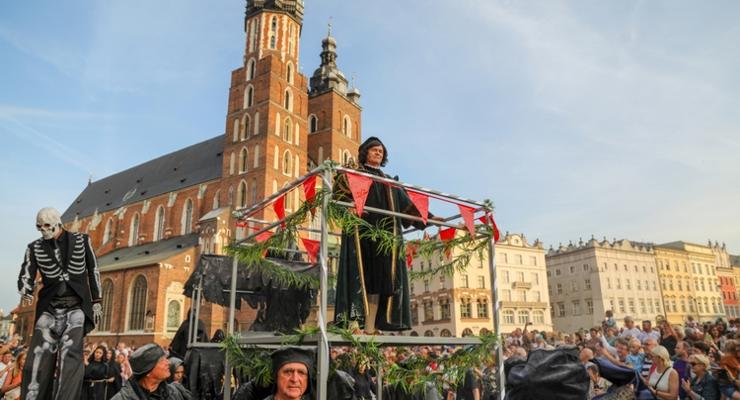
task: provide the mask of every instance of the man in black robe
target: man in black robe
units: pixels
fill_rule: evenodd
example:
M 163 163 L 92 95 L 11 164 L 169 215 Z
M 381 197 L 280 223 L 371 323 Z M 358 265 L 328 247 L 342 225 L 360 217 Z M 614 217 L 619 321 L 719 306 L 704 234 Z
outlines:
M 403 246 L 393 247 L 389 254 L 380 249 L 380 244 L 363 236 L 362 228 L 358 228 L 353 231 L 342 233 L 335 306 L 335 323 L 342 325 L 346 322 L 355 321 L 363 327 L 367 333 L 374 334 L 377 330 L 390 331 L 401 331 L 411 329 L 411 316 L 408 274 L 402 252 Z M 373 181 L 364 206 L 418 216 L 419 214 L 403 188 L 392 187 L 385 183 Z M 370 137 L 360 147 L 358 153 L 359 171 L 385 178 L 389 178 L 380 168 L 386 165 L 389 153 L 383 143 L 377 137 Z M 372 225 L 392 233 L 394 236 L 401 237 L 403 228 L 412 225 L 411 221 L 395 217 L 391 217 L 366 210 L 360 217 Z M 345 175 L 340 175 L 335 183 L 334 195 L 337 200 L 352 201 L 352 194 Z M 423 229 L 425 225 L 415 221 L 413 225 Z

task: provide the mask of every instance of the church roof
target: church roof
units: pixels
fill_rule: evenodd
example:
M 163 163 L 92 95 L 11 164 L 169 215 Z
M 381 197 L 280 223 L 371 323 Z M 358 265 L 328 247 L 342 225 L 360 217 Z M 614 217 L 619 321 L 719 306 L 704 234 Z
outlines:
M 220 178 L 222 173 L 222 157 L 224 142 L 223 135 L 215 137 L 162 156 L 88 184 L 88 185 L 62 215 L 63 222 L 70 222 L 77 216 L 81 218 L 91 215 L 96 211 L 101 212 L 113 210 L 125 205 L 138 202 L 170 192 Z
M 188 234 L 190 235 L 178 236 L 164 240 L 157 241 L 137 246 L 124 248 L 110 252 L 98 258 L 98 264 L 100 272 L 112 271 L 129 268 L 151 265 L 167 259 L 194 247 L 198 244 L 198 234 Z

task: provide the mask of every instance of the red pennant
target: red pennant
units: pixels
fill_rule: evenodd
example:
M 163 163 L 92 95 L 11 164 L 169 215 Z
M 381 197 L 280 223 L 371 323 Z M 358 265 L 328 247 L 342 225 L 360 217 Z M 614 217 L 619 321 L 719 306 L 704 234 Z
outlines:
M 273 207 L 278 219 L 281 220 L 285 218 L 285 194 L 284 194 L 278 198 L 273 204 Z M 283 221 L 281 225 L 284 229 L 285 228 L 285 224 Z
M 247 227 L 247 222 L 245 221 L 237 220 L 236 225 L 236 227 L 240 228 L 244 228 Z
M 406 260 L 407 268 L 411 270 L 413 259 L 417 252 L 417 245 L 409 243 L 408 243 L 406 247 Z
M 440 229 L 439 234 L 439 238 L 443 241 L 448 241 L 454 239 L 456 231 L 456 228 L 452 227 L 450 228 L 444 229 Z
M 500 237 L 500 232 L 491 213 L 489 212 L 483 216 L 478 219 L 484 224 L 489 225 L 491 226 L 493 230 L 494 242 L 495 242 L 499 241 Z
M 346 175 L 350 189 L 352 193 L 358 216 L 362 216 L 364 207 L 372 182 L 371 178 L 351 173 L 346 173 Z
M 427 223 L 428 214 L 429 206 L 429 197 L 424 194 L 410 190 L 408 190 L 407 193 L 410 199 L 416 208 L 419 212 L 422 219 L 425 224 Z
M 474 215 L 475 210 L 474 208 L 458 204 L 458 206 L 460 213 L 471 236 L 471 238 L 475 238 L 475 234 Z
M 318 175 L 313 175 L 304 181 L 302 184 L 306 200 L 307 201 L 312 202 L 316 194 L 316 186 Z
M 265 231 L 255 236 L 255 240 L 259 243 L 260 243 L 264 242 L 268 240 L 273 236 L 273 232 L 269 231 Z
M 303 238 L 301 238 L 304 246 L 308 254 L 309 260 L 310 262 L 315 264 L 318 259 L 318 253 L 320 249 L 320 241 Z

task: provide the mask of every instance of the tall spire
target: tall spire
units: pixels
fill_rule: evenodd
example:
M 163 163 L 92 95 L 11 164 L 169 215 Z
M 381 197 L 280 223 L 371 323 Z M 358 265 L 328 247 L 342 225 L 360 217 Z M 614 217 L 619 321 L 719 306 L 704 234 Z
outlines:
M 332 30 L 332 17 L 329 18 L 327 37 L 322 40 L 321 64 L 315 71 L 310 80 L 310 92 L 312 95 L 322 93 L 333 89 L 343 95 L 347 95 L 348 81 L 344 75 L 338 68 L 336 64 L 337 55 L 336 48 L 337 44 L 336 39 L 331 36 Z

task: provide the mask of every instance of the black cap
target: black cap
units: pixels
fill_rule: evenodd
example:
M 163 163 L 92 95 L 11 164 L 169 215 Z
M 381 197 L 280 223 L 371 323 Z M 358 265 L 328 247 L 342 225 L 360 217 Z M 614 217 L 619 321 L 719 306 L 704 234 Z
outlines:
M 288 363 L 295 363 L 293 362 L 301 363 L 305 365 L 310 374 L 313 368 L 315 355 L 313 351 L 303 349 L 294 347 L 287 347 L 287 348 L 274 351 L 271 356 L 272 362 L 272 369 L 273 377 L 277 377 L 278 372 L 282 366 Z
M 150 343 L 138 349 L 130 356 L 129 361 L 133 375 L 138 377 L 146 375 L 156 366 L 160 359 L 166 355 L 163 349 L 158 345 L 154 343 Z

